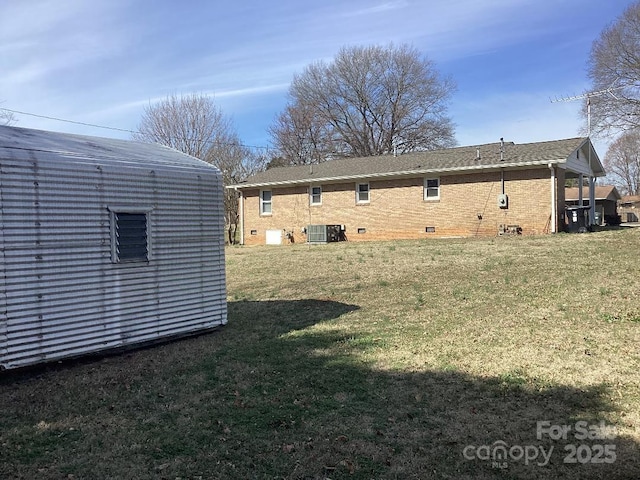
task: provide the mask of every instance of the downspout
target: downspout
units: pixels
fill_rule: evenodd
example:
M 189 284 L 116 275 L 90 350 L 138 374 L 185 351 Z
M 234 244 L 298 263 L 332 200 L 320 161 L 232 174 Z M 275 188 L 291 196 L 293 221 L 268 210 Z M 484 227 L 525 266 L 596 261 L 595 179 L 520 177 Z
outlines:
M 557 218 L 556 181 L 555 169 L 553 164 L 549 163 L 548 167 L 550 170 L 550 174 L 551 198 L 551 233 L 556 233 L 557 229 Z
M 236 187 L 236 190 L 239 194 L 239 213 L 240 235 L 240 245 L 244 245 L 244 199 L 242 190 L 238 190 Z
M 308 188 L 307 202 L 308 208 L 308 224 L 307 229 L 312 223 L 311 199 L 312 191 L 312 184 L 310 181 Z M 311 173 L 313 173 L 313 165 L 310 165 Z M 309 233 L 308 231 L 307 234 L 307 242 L 308 244 Z

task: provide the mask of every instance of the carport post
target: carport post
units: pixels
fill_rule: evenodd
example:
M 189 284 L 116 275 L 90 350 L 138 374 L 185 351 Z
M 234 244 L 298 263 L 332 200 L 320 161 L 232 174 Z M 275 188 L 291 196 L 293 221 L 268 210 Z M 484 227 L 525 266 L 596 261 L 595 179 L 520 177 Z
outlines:
M 584 207 L 583 198 L 583 186 L 584 182 L 583 179 L 583 175 L 581 172 L 578 177 L 578 206 L 582 207 L 583 205 Z

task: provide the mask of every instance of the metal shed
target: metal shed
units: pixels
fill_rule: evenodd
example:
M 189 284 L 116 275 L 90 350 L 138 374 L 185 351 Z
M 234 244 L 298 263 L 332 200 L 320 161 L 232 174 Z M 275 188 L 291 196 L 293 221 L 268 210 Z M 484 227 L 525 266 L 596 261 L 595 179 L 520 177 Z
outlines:
M 209 164 L 166 147 L 129 141 L 72 135 L 11 127 L 0 127 L 0 369 L 8 369 L 191 333 L 225 324 L 227 320 L 224 257 L 223 190 L 220 172 Z

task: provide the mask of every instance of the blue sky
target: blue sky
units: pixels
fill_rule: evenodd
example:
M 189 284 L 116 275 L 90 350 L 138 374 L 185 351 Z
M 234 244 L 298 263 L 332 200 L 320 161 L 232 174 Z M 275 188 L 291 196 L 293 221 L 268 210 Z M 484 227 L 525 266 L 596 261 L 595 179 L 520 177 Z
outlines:
M 144 107 L 169 95 L 196 92 L 212 95 L 225 114 L 231 117 L 242 141 L 248 145 L 269 146 L 268 127 L 286 103 L 287 90 L 293 75 L 315 60 L 330 60 L 343 45 L 410 43 L 435 62 L 440 73 L 451 76 L 458 85 L 448 110 L 456 125 L 456 139 L 461 146 L 498 141 L 500 137 L 519 143 L 577 136 L 586 122 L 579 115 L 582 102 L 550 103 L 550 98 L 579 94 L 589 88 L 585 67 L 593 39 L 625 10 L 630 1 L 612 0 L 325 0 L 319 3 L 302 0 L 255 1 L 139 0 L 1 0 L 0 11 L 0 107 L 135 131 Z M 17 115 L 18 126 L 127 139 L 127 133 L 59 122 L 25 115 Z M 601 159 L 605 155 L 607 140 L 595 142 Z

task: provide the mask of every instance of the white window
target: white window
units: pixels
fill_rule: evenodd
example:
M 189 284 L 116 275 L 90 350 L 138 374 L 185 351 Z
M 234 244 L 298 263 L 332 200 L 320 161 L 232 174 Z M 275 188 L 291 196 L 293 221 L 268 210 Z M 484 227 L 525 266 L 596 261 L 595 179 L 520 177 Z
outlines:
M 356 203 L 369 203 L 370 199 L 370 194 L 369 196 L 370 188 L 369 183 L 357 183 L 356 186 Z
M 439 178 L 424 178 L 424 200 L 438 200 L 440 197 L 440 182 Z
M 261 190 L 260 195 L 260 215 L 272 215 L 272 190 Z
M 322 187 L 320 186 L 312 186 L 310 189 L 310 204 L 313 205 L 321 205 L 322 201 Z

